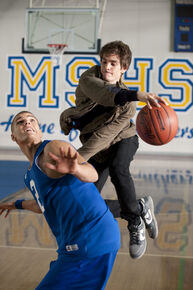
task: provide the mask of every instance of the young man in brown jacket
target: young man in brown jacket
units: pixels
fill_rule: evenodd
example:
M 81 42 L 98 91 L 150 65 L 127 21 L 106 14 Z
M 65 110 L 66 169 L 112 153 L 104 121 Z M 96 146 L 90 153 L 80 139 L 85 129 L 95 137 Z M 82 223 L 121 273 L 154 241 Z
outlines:
M 60 117 L 60 124 L 64 134 L 68 135 L 72 128 L 80 130 L 80 139 L 83 145 L 78 151 L 84 158 L 94 165 L 99 175 L 99 179 L 96 183 L 96 187 L 101 191 L 109 174 L 116 191 L 120 207 L 120 217 L 128 221 L 128 228 L 130 235 L 130 243 L 129 247 L 130 255 L 133 259 L 139 258 L 145 253 L 146 247 L 145 226 L 151 238 L 155 239 L 158 234 L 157 222 L 154 215 L 154 207 L 152 198 L 149 196 L 137 200 L 135 189 L 132 177 L 129 170 L 130 164 L 138 148 L 138 137 L 136 133 L 135 125 L 132 120 L 136 112 L 136 101 L 141 101 L 146 103 L 151 110 L 151 105 L 159 106 L 158 102 L 162 99 L 154 94 L 139 91 L 129 90 L 121 81 L 122 76 L 128 69 L 131 62 L 132 54 L 129 46 L 120 41 L 114 41 L 106 44 L 101 50 L 100 53 L 101 66 L 97 65 L 89 69 L 81 75 L 78 86 L 76 90 L 76 107 L 69 108 L 62 113 Z

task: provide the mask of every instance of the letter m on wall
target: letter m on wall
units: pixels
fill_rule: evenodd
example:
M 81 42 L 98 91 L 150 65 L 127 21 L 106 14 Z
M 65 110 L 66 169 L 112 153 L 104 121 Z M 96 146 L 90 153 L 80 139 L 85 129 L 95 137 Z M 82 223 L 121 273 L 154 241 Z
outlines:
M 8 67 L 11 71 L 11 93 L 7 97 L 7 107 L 25 107 L 36 100 L 29 100 L 29 96 L 25 93 L 27 88 L 29 91 L 34 92 L 34 98 L 38 98 L 38 106 L 42 108 L 58 108 L 58 96 L 55 95 L 56 70 L 60 67 L 53 64 L 51 57 L 43 57 L 38 65 L 35 70 L 32 70 L 24 57 L 8 57 Z M 33 98 L 32 94 L 29 94 L 31 99 Z M 39 93 L 41 87 L 42 89 L 41 93 Z

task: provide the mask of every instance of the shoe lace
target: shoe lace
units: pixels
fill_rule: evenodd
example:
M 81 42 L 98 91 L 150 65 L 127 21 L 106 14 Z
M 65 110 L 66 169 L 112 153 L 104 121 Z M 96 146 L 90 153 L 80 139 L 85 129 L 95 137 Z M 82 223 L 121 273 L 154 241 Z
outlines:
M 140 241 L 140 235 L 139 230 L 138 232 L 136 228 L 135 230 L 131 231 L 130 232 L 130 244 L 138 244 Z

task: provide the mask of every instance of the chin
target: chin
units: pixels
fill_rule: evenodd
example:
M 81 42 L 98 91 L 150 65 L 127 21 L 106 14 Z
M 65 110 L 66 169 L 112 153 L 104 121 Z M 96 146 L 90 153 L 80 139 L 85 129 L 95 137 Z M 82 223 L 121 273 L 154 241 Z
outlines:
M 111 84 L 115 84 L 116 82 L 117 81 L 110 80 L 106 80 L 107 82 Z
M 105 78 L 104 76 L 103 80 L 110 83 L 112 82 L 112 79 L 107 77 Z

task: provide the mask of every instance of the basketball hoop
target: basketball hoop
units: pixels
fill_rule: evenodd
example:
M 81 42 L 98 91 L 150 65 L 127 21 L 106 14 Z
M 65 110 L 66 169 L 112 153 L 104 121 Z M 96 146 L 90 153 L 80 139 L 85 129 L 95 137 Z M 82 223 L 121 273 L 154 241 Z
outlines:
M 49 47 L 50 54 L 55 55 L 62 55 L 64 52 L 67 46 L 66 44 L 48 44 L 48 49 Z
M 64 52 L 67 47 L 67 45 L 65 44 L 49 44 L 47 45 L 50 53 L 52 57 L 52 59 L 56 59 L 57 65 L 61 64 L 61 59 Z

